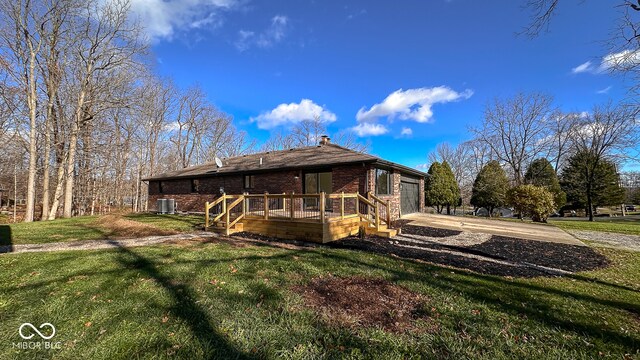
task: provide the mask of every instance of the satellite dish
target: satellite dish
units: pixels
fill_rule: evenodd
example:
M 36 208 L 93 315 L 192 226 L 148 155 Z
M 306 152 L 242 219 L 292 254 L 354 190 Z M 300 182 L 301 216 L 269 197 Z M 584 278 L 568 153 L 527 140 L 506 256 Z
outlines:
M 215 158 L 215 162 L 217 167 L 220 168 L 223 166 L 222 160 L 220 158 L 216 157 Z

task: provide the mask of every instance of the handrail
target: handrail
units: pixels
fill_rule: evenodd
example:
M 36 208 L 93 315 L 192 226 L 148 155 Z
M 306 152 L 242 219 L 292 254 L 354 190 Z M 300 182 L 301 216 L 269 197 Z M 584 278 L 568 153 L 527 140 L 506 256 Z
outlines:
M 239 204 L 244 202 L 244 196 L 241 195 L 227 207 L 225 214 L 226 219 L 225 224 L 226 235 L 230 235 L 230 228 L 234 225 L 244 216 L 244 212 L 239 216 L 232 222 L 230 222 L 230 216 L 231 210 Z
M 375 204 L 365 197 L 359 194 L 358 195 L 358 199 L 363 202 L 370 206 L 375 207 Z
M 222 221 L 223 228 L 229 233 L 231 228 L 242 219 L 246 219 L 249 215 L 254 216 L 248 209 L 250 199 L 265 199 L 255 205 L 264 206 L 264 214 L 260 216 L 267 220 L 271 217 L 271 211 L 276 211 L 273 216 L 281 218 L 284 213 L 292 221 L 297 220 L 296 212 L 299 204 L 294 207 L 294 199 L 317 199 L 316 222 L 326 223 L 337 220 L 343 220 L 347 218 L 358 217 L 374 226 L 379 230 L 382 224 L 390 225 L 390 200 L 386 201 L 369 192 L 365 195 L 357 193 L 309 194 L 296 194 L 292 193 L 286 194 L 254 194 L 232 195 L 223 194 L 212 202 L 205 202 L 205 228 L 209 227 L 211 223 Z M 355 213 L 351 214 L 345 213 L 345 199 L 355 199 Z M 328 205 L 327 199 L 333 199 L 333 211 L 340 211 L 331 215 L 324 213 Z M 242 212 L 235 219 L 231 219 L 231 211 L 242 203 Z M 212 208 L 221 204 L 220 213 L 211 218 L 209 213 Z M 274 199 L 285 199 L 282 202 L 278 201 L 277 209 L 272 209 L 273 202 L 267 201 Z M 306 218 L 303 213 L 301 220 Z M 227 200 L 233 200 L 229 204 Z
M 383 205 L 384 207 L 385 205 L 386 215 L 387 215 L 385 219 L 380 219 L 382 220 L 389 226 L 391 222 L 390 219 L 390 201 L 388 200 L 383 200 L 372 193 L 368 192 L 367 196 L 374 200 L 374 203 L 378 203 Z
M 227 196 L 223 193 L 219 198 L 215 200 L 211 203 L 207 202 L 205 204 L 205 230 L 208 229 L 210 221 L 209 216 L 209 210 L 220 203 L 224 201 L 223 206 L 223 211 L 219 215 L 214 218 L 212 222 L 218 221 L 225 212 L 224 209 L 224 204 L 226 204 L 226 200 Z

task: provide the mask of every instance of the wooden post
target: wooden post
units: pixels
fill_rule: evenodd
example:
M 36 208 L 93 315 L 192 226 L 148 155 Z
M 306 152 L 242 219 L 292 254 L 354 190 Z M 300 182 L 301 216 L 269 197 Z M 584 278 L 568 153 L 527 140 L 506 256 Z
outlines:
M 224 192 L 222 195 L 222 212 L 223 214 L 226 213 L 226 195 Z
M 321 223 L 324 223 L 325 221 L 325 192 L 321 192 L 320 195 L 320 217 Z
M 356 192 L 355 204 L 356 208 L 356 214 L 361 215 L 360 213 L 359 204 L 359 192 Z
M 244 195 L 240 195 L 242 196 L 242 216 L 244 217 L 246 214 L 246 197 Z
M 230 221 L 230 215 L 228 211 L 225 215 L 226 219 L 225 225 L 226 229 L 225 233 L 228 237 L 230 234 L 230 225 L 229 227 Z
M 290 219 L 293 220 L 295 215 L 294 206 L 294 194 L 293 191 L 290 195 Z
M 345 219 L 344 218 L 345 209 L 344 206 L 344 192 L 341 192 L 341 209 L 340 207 L 341 220 Z
M 265 193 L 264 196 L 264 219 L 267 220 L 268 220 L 268 211 L 269 213 L 268 198 L 267 193 Z
M 390 210 L 390 202 L 391 201 L 387 200 L 386 205 L 387 217 L 386 222 L 387 220 L 387 224 L 390 228 L 390 217 L 391 219 Z
M 206 202 L 205 207 L 205 231 L 208 230 L 209 224 L 209 202 Z
M 378 230 L 380 229 L 380 225 L 379 208 L 379 203 L 377 202 L 375 202 L 375 219 L 376 229 Z

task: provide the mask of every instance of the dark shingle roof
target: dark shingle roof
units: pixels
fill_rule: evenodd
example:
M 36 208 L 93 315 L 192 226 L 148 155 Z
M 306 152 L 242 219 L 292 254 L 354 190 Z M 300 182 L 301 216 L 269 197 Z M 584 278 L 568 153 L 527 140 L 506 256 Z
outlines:
M 295 169 L 336 165 L 367 162 L 372 163 L 379 163 L 392 168 L 397 168 L 417 176 L 425 176 L 422 172 L 401 165 L 386 161 L 374 156 L 358 152 L 333 144 L 322 145 L 258 153 L 222 159 L 223 167 L 217 168 L 215 161 L 153 176 L 142 180 L 158 180 L 212 176 L 246 172 L 253 172 L 273 170 Z M 262 164 L 259 163 L 262 158 Z

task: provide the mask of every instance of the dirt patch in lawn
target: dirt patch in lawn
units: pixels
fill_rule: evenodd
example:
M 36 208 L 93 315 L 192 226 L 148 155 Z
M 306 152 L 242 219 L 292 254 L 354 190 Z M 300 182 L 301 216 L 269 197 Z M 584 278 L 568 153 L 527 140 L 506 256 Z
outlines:
M 294 287 L 294 290 L 303 296 L 307 305 L 319 311 L 330 324 L 351 327 L 379 327 L 391 332 L 398 333 L 421 328 L 415 323 L 417 319 L 428 320 L 424 307 L 428 299 L 423 295 L 415 293 L 405 288 L 381 279 L 371 279 L 359 277 L 340 278 L 336 277 L 322 277 L 312 279 L 308 285 Z
M 95 224 L 105 230 L 108 238 L 118 239 L 119 238 L 134 238 L 152 236 L 159 236 L 174 235 L 178 233 L 178 232 L 171 230 L 161 229 L 154 226 L 126 219 L 119 215 L 105 215 L 96 220 Z

